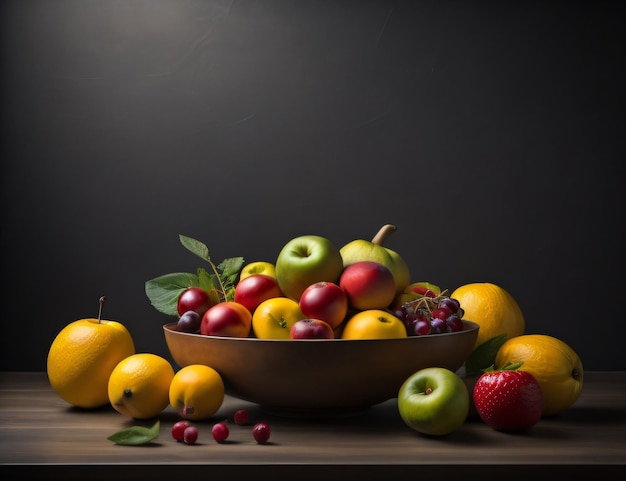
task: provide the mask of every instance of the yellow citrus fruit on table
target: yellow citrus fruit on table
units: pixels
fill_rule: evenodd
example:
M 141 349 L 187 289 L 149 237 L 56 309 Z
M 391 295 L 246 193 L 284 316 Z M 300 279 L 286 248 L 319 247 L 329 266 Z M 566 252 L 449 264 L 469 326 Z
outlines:
M 540 334 L 527 334 L 507 340 L 497 352 L 495 362 L 496 367 L 501 367 L 509 363 L 523 363 L 519 369 L 531 373 L 540 385 L 543 396 L 543 403 L 542 416 L 548 416 L 559 414 L 573 405 L 581 393 L 583 384 L 583 368 L 581 360 L 575 351 L 565 342 L 552 336 Z
M 470 283 L 460 286 L 451 293 L 450 297 L 458 300 L 464 312 L 463 319 L 475 322 L 480 327 L 475 347 L 492 338 L 505 333 L 508 339 L 524 334 L 525 322 L 523 314 L 516 300 L 503 288 L 494 283 L 484 283 Z
M 402 320 L 387 311 L 375 309 L 361 311 L 355 314 L 346 321 L 341 336 L 342 339 L 380 339 L 407 338 L 407 333 L 406 328 Z
M 151 353 L 138 353 L 123 359 L 113 370 L 108 381 L 108 394 L 109 400 L 114 409 L 121 413 L 136 419 L 148 419 L 156 417 L 169 405 L 169 393 L 170 385 L 175 374 L 174 370 L 169 361 L 162 357 Z
M 51 386 L 58 396 L 67 402 L 77 407 L 91 409 L 109 404 L 108 385 L 110 374 L 118 363 L 128 356 L 135 354 L 135 347 L 132 337 L 124 325 L 116 321 L 89 318 L 74 321 L 63 328 L 53 340 L 47 356 L 47 374 Z
M 194 420 L 200 420 L 209 418 L 217 412 L 223 403 L 225 394 L 225 386 L 222 378 L 216 370 L 208 366 L 199 364 L 192 364 L 184 367 L 175 373 L 169 388 L 169 397 L 171 406 L 185 419 Z

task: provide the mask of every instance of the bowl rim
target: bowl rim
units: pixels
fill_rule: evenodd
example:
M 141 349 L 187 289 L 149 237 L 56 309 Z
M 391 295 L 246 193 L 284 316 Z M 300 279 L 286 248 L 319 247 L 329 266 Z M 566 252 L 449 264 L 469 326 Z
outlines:
M 414 342 L 419 339 L 427 339 L 435 337 L 462 335 L 462 334 L 480 329 L 480 325 L 473 321 L 462 319 L 464 328 L 460 331 L 418 336 L 409 336 L 401 338 L 391 338 L 379 339 L 375 338 L 367 339 L 344 339 L 340 338 L 328 339 L 272 339 L 258 338 L 253 336 L 241 337 L 205 335 L 198 333 L 191 333 L 175 330 L 176 321 L 164 324 L 162 329 L 175 335 L 188 336 L 194 338 L 201 338 L 227 340 L 242 342 L 269 343 L 299 342 L 310 343 L 368 343 L 380 341 L 405 342 Z

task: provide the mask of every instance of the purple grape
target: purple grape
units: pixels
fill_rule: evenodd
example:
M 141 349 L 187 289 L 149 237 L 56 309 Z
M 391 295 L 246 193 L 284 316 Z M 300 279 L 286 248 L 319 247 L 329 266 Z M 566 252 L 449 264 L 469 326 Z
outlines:
M 455 313 L 460 309 L 460 305 L 459 301 L 453 298 L 445 298 L 440 301 L 439 306 L 441 308 L 446 308 L 450 310 L 451 314 Z
M 444 320 L 448 317 L 453 314 L 453 312 L 446 308 L 440 308 L 433 310 L 431 314 L 433 318 L 445 319 Z
M 195 311 L 187 311 L 182 314 L 177 323 L 176 329 L 181 332 L 194 333 L 199 331 L 202 319 L 201 315 Z
M 431 334 L 439 334 L 444 333 L 448 331 L 448 327 L 445 320 L 443 319 L 437 318 L 433 318 L 431 321 Z
M 431 327 L 431 323 L 427 320 L 422 319 L 418 320 L 417 320 L 414 326 L 413 332 L 417 335 L 419 336 L 426 335 L 430 334 Z
M 446 323 L 448 327 L 450 332 L 458 332 L 462 330 L 463 330 L 463 324 L 461 319 L 456 315 L 451 315 L 446 319 Z

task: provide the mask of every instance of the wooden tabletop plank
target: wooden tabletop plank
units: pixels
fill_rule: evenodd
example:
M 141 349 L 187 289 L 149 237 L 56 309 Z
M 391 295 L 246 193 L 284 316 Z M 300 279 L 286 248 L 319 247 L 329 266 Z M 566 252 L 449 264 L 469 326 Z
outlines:
M 492 468 L 503 465 L 530 466 L 609 466 L 622 472 L 626 462 L 626 372 L 586 372 L 583 392 L 575 405 L 559 416 L 543 419 L 529 432 L 522 434 L 497 432 L 476 419 L 469 419 L 460 429 L 445 437 L 434 438 L 421 435 L 408 428 L 399 417 L 395 398 L 358 415 L 328 419 L 302 419 L 272 415 L 253 404 L 227 396 L 222 406 L 212 419 L 195 423 L 199 429 L 198 445 L 187 445 L 174 441 L 170 434 L 171 425 L 180 418 L 170 407 L 160 415 L 161 429 L 159 437 L 152 444 L 132 447 L 116 445 L 107 440 L 108 435 L 131 425 L 151 425 L 153 421 L 134 421 L 107 407 L 90 412 L 70 407 L 50 389 L 45 373 L 22 373 L 2 372 L 0 376 L 0 460 L 3 470 L 11 468 L 23 473 L 47 467 L 47 471 L 80 467 L 112 476 L 114 466 L 159 466 L 156 475 L 168 473 L 167 466 L 195 466 L 232 467 L 242 474 L 246 466 L 292 468 L 305 465 L 309 474 L 316 472 L 316 468 L 335 466 L 370 466 L 365 475 L 373 476 L 383 466 L 386 479 L 395 468 L 402 467 L 445 467 L 450 475 L 453 467 L 488 466 Z M 270 442 L 266 445 L 258 445 L 252 437 L 251 426 L 238 426 L 231 423 L 229 441 L 223 444 L 215 443 L 210 432 L 212 423 L 231 416 L 239 407 L 250 410 L 251 421 L 267 420 L 272 428 Z M 64 477 L 69 480 L 73 474 L 65 473 Z

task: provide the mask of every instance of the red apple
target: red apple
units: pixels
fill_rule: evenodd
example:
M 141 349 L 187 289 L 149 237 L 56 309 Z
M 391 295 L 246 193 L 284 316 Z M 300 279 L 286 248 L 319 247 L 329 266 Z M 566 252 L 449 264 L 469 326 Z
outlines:
M 200 287 L 189 287 L 182 292 L 177 301 L 177 310 L 180 317 L 187 311 L 194 311 L 202 316 L 213 304 L 208 292 Z
M 334 339 L 334 332 L 331 326 L 326 322 L 319 319 L 302 319 L 293 324 L 290 330 L 290 339 Z
M 356 310 L 383 309 L 387 308 L 395 299 L 396 290 L 393 275 L 389 269 L 383 265 L 372 261 L 360 261 L 349 265 L 343 270 L 338 284 L 344 289 L 348 297 L 349 306 Z
M 234 295 L 234 301 L 244 305 L 251 313 L 264 301 L 271 298 L 284 296 L 275 277 L 263 274 L 254 274 L 246 277 L 238 282 L 235 288 Z
M 302 312 L 306 317 L 317 319 L 324 321 L 330 325 L 332 329 L 337 328 L 344 320 L 347 314 L 348 308 L 348 298 L 344 289 L 337 284 L 331 282 L 322 281 L 309 285 L 303 292 L 299 301 L 299 305 Z
M 236 337 L 241 338 L 249 336 L 251 329 L 252 315 L 248 309 L 243 305 L 233 301 L 224 301 L 209 308 L 204 315 L 200 327 L 200 332 L 202 335 L 213 336 Z

